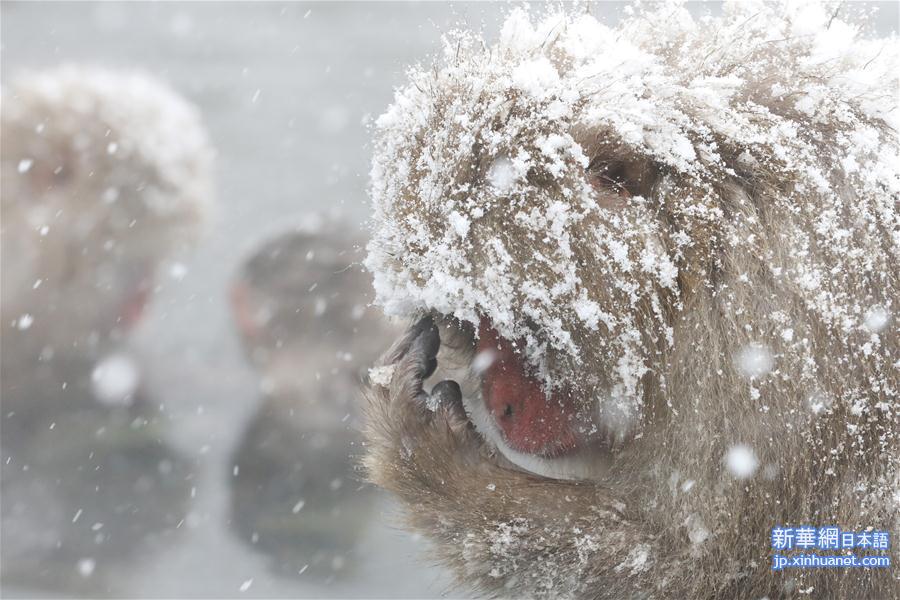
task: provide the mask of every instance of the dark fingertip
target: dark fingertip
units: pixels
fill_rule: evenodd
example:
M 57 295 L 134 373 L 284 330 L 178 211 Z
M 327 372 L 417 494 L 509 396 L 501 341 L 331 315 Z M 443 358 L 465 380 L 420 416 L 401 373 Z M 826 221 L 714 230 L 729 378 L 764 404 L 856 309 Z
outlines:
M 441 404 L 447 406 L 454 404 L 461 403 L 462 399 L 461 389 L 458 383 L 452 380 L 443 380 L 434 386 L 430 395 L 434 398 Z
M 434 373 L 437 368 L 437 358 L 431 358 L 426 362 L 425 367 L 423 373 L 423 379 L 427 379 L 429 377 Z
M 419 335 L 415 342 L 420 348 L 425 358 L 429 360 L 436 357 L 440 346 L 440 337 L 438 329 L 432 320 L 428 316 L 428 324 Z
M 410 325 L 406 332 L 385 354 L 381 360 L 382 364 L 393 364 L 399 361 L 406 356 L 414 344 L 422 345 L 420 339 L 423 332 L 430 330 L 434 325 L 433 319 L 430 315 L 426 315 Z
M 425 315 L 413 324 L 410 330 L 411 338 L 414 339 L 418 337 L 422 333 L 435 325 L 431 315 Z

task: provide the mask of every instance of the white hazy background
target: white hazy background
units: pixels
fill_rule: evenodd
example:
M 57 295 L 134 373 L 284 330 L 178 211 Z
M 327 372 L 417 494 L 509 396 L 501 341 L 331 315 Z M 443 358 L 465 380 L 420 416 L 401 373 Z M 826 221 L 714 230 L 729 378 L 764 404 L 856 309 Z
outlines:
M 245 363 L 229 311 L 227 289 L 241 258 L 268 234 L 299 223 L 308 211 L 337 211 L 362 229 L 369 210 L 365 192 L 369 157 L 367 121 L 381 113 L 391 100 L 393 88 L 403 82 L 405 64 L 427 59 L 439 49 L 440 34 L 457 23 L 495 33 L 507 3 L 162 3 L 2 2 L 2 82 L 6 83 L 19 69 L 73 62 L 142 69 L 170 83 L 174 89 L 199 106 L 216 150 L 216 214 L 208 234 L 184 263 L 188 273 L 182 280 L 161 276 L 161 286 L 135 336 L 150 391 L 164 400 L 171 422 L 169 442 L 193 459 L 196 493 L 191 503 L 192 524 L 164 551 L 139 557 L 111 576 L 106 593 L 118 597 L 435 597 L 448 594 L 450 578 L 426 559 L 427 543 L 393 526 L 397 508 L 385 497 L 356 552 L 366 559 L 352 575 L 325 585 L 280 577 L 268 569 L 265 558 L 229 531 L 228 488 L 232 452 L 242 431 L 257 408 L 257 377 Z M 878 31 L 883 34 L 897 32 L 898 2 L 879 3 Z M 615 20 L 626 3 L 604 3 L 591 6 L 591 12 Z M 47 591 L 3 585 L 2 596 L 47 596 Z M 692 12 L 719 12 L 719 4 L 691 5 Z M 17 543 L 3 536 L 3 545 Z

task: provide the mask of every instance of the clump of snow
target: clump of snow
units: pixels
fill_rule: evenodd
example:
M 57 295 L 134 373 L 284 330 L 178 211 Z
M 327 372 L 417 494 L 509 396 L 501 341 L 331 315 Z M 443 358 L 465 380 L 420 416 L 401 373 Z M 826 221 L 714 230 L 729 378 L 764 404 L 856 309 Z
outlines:
M 738 444 L 729 448 L 725 458 L 726 467 L 733 476 L 738 479 L 746 479 L 752 476 L 756 471 L 759 465 L 759 462 L 752 448 L 744 444 Z
M 470 225 L 469 219 L 458 212 L 454 211 L 449 216 L 449 221 L 450 225 L 460 238 L 464 238 L 467 236 Z
M 831 408 L 832 402 L 829 396 L 817 390 L 808 397 L 807 402 L 810 410 L 814 415 L 818 415 L 823 412 Z
M 92 388 L 94 395 L 101 403 L 109 405 L 117 405 L 130 404 L 140 382 L 140 370 L 133 359 L 123 354 L 113 354 L 101 360 L 93 369 L 91 377 Z
M 626 571 L 630 574 L 634 574 L 646 571 L 650 566 L 651 562 L 651 549 L 649 545 L 645 544 L 637 544 L 629 553 L 624 561 L 614 567 L 614 572 L 619 573 Z
M 395 369 L 395 365 L 388 365 L 370 368 L 368 372 L 370 382 L 374 385 L 385 387 L 389 387 Z
M 757 343 L 752 343 L 742 348 L 736 358 L 736 364 L 741 374 L 750 379 L 755 379 L 763 376 L 770 372 L 774 365 L 774 359 L 771 351 L 767 346 Z
M 487 178 L 491 185 L 498 193 L 502 194 L 513 188 L 520 175 L 511 160 L 505 156 L 501 156 L 494 160 L 487 172 Z
M 719 293 L 726 324 L 733 294 L 751 295 L 754 284 L 764 282 L 796 297 L 812 320 L 834 337 L 857 334 L 863 322 L 877 328 L 882 319 L 865 317 L 873 304 L 893 311 L 898 244 L 897 81 L 897 41 L 864 39 L 857 28 L 817 4 L 727 3 L 720 18 L 693 18 L 683 7 L 666 4 L 639 8 L 612 28 L 582 11 L 533 15 L 523 9 L 511 10 L 495 45 L 466 30 L 449 35 L 437 64 L 410 68 L 408 84 L 396 91 L 393 104 L 376 121 L 370 192 L 375 209 L 366 265 L 374 276 L 375 300 L 388 314 L 408 317 L 432 310 L 477 326 L 485 317 L 505 339 L 524 340 L 527 361 L 548 388 L 569 384 L 602 397 L 600 411 L 639 415 L 647 373 L 667 373 L 666 351 L 673 343 L 675 326 L 684 315 L 684 285 Z M 805 323 L 784 322 L 775 311 L 753 326 L 771 337 L 735 327 L 734 344 L 761 343 L 728 349 L 725 355 L 750 380 L 790 371 L 812 384 L 818 374 Z M 611 201 L 585 177 L 597 158 L 646 164 L 659 180 L 641 194 Z M 725 257 L 741 257 L 753 270 L 730 282 Z M 727 280 L 717 284 L 709 273 L 723 267 Z M 876 340 L 861 348 L 872 357 L 880 351 Z M 760 380 L 752 390 L 755 400 L 767 393 Z
M 696 514 L 691 514 L 687 519 L 685 524 L 690 542 L 694 545 L 702 544 L 709 538 L 711 534 L 701 517 Z
M 870 333 L 879 333 L 887 326 L 890 320 L 890 313 L 881 306 L 870 309 L 866 314 L 863 325 Z

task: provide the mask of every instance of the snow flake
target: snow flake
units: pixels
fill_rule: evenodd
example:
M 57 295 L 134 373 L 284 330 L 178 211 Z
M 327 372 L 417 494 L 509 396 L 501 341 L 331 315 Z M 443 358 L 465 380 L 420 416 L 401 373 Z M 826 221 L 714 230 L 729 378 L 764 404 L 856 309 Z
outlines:
M 756 471 L 759 465 L 759 462 L 752 448 L 744 444 L 738 444 L 731 447 L 726 454 L 725 459 L 726 466 L 731 474 L 738 479 L 746 479 L 752 476 Z
M 369 378 L 372 384 L 384 387 L 389 386 L 396 366 L 392 364 L 383 366 L 375 367 L 370 368 L 368 372 Z
M 493 161 L 488 171 L 487 178 L 491 185 L 496 189 L 499 194 L 504 194 L 512 189 L 519 177 L 519 171 L 510 159 L 504 156 L 501 156 Z
M 28 313 L 24 313 L 17 319 L 17 323 L 16 325 L 18 330 L 22 331 L 26 330 L 30 328 L 34 321 L 34 317 Z
M 86 578 L 90 577 L 94 573 L 96 566 L 96 561 L 92 558 L 83 558 L 78 561 L 77 566 L 77 571 L 81 577 Z
M 140 382 L 140 371 L 134 360 L 123 354 L 113 354 L 98 362 L 92 372 L 91 379 L 93 394 L 102 404 L 113 405 L 131 404 L 134 394 Z
M 755 379 L 763 376 L 770 372 L 774 365 L 774 359 L 771 351 L 767 346 L 757 343 L 751 343 L 741 349 L 736 358 L 736 364 L 741 374 L 750 379 Z
M 863 325 L 866 329 L 872 333 L 877 333 L 883 330 L 888 324 L 890 320 L 890 313 L 882 307 L 876 307 L 871 309 L 866 313 Z

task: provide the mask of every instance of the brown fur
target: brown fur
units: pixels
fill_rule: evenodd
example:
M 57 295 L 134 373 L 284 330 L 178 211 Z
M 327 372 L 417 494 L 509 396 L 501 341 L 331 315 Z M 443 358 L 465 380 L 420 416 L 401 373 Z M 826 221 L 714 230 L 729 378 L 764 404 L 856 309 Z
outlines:
M 690 142 L 701 151 L 689 168 L 678 168 L 605 127 L 561 124 L 539 116 L 516 121 L 515 115 L 546 115 L 546 105 L 511 90 L 499 118 L 491 116 L 497 101 L 470 93 L 468 76 L 503 81 L 504 70 L 482 66 L 504 54 L 475 51 L 447 67 L 450 75 L 418 73 L 415 111 L 406 123 L 392 113 L 376 155 L 376 236 L 369 259 L 384 295 L 409 293 L 424 313 L 440 320 L 445 343 L 437 359 L 445 374 L 462 381 L 464 398 L 479 402 L 478 379 L 466 372 L 472 352 L 472 324 L 489 317 L 508 338 L 524 337 L 535 368 L 583 391 L 587 402 L 609 387 L 625 347 L 614 345 L 623 332 L 588 326 L 573 314 L 571 299 L 581 291 L 607 314 L 626 315 L 639 333 L 640 360 L 649 368 L 634 389 L 641 416 L 621 446 L 610 443 L 600 454 L 611 463 L 606 475 L 580 482 L 542 478 L 512 467 L 470 425 L 458 402 L 436 404 L 422 388 L 436 350 L 421 321 L 382 358 L 395 368 L 389 385 L 369 385 L 366 464 L 371 480 L 395 493 L 405 503 L 410 526 L 435 540 L 438 558 L 453 569 L 461 584 L 488 595 L 618 598 L 866 598 L 900 598 L 900 579 L 894 569 L 771 569 L 770 531 L 773 526 L 832 525 L 854 532 L 870 527 L 891 532 L 891 560 L 897 562 L 900 413 L 897 408 L 899 344 L 895 322 L 875 333 L 862 326 L 866 308 L 895 304 L 899 288 L 896 203 L 888 180 L 845 171 L 839 153 L 855 127 L 870 128 L 895 152 L 896 133 L 849 100 L 839 106 L 849 118 L 812 118 L 768 89 L 805 50 L 801 42 L 758 46 L 746 59 L 756 70 L 725 62 L 707 75 L 757 78 L 742 88 L 743 101 L 767 109 L 745 113 L 764 132 L 789 122 L 797 133 L 774 142 L 740 141 L 705 131 Z M 530 319 L 521 284 L 534 280 L 549 290 L 558 280 L 559 239 L 515 218 L 524 211 L 547 215 L 554 201 L 585 213 L 565 223 L 579 288 L 539 307 L 543 321 Z M 661 286 L 653 273 L 621 270 L 601 241 L 610 234 L 623 243 L 633 261 L 646 250 L 660 247 L 677 269 L 676 289 Z M 483 185 L 486 170 L 499 153 L 511 156 L 523 148 L 536 163 L 514 194 L 500 198 Z M 554 175 L 542 169 L 538 139 L 559 132 L 570 134 L 587 158 L 587 172 L 573 159 Z M 491 261 L 493 240 L 501 240 L 512 258 L 509 305 L 490 304 L 491 283 L 478 278 Z M 770 348 L 774 370 L 749 381 L 739 366 L 741 353 L 762 341 Z M 433 282 L 459 278 L 481 293 L 446 301 L 453 314 L 437 315 Z M 737 443 L 753 448 L 760 469 L 742 480 L 727 469 L 724 456 Z M 449 210 L 468 211 L 482 209 L 459 243 L 448 234 Z M 567 56 L 549 43 L 539 49 L 564 74 Z M 566 349 L 549 323 L 555 316 L 572 339 L 576 354 Z M 848 235 L 840 244 L 820 229 L 828 218 Z M 616 185 L 584 189 L 601 171 Z M 503 145 L 484 156 L 485 141 L 502 135 Z M 666 52 L 675 73 L 691 61 Z M 455 243 L 451 260 L 435 265 L 448 253 L 428 253 Z M 826 398 L 825 409 L 810 410 L 810 398 Z M 636 300 L 615 283 L 635 283 Z M 399 163 L 404 177 L 391 177 L 387 167 Z M 702 149 L 715 148 L 716 160 L 705 160 Z M 800 88 L 811 81 L 781 81 Z M 813 185 L 813 170 L 826 180 Z M 411 137 L 403 127 L 421 127 Z
M 427 533 L 436 541 L 438 557 L 455 571 L 461 582 L 489 594 L 602 598 L 645 597 L 772 598 L 791 597 L 812 586 L 817 597 L 897 597 L 899 583 L 890 570 L 800 570 L 772 573 L 768 533 L 777 524 L 839 524 L 848 529 L 873 527 L 890 529 L 896 537 L 896 516 L 889 504 L 871 496 L 871 486 L 855 492 L 858 484 L 890 486 L 891 458 L 897 454 L 897 421 L 876 414 L 856 418 L 839 408 L 815 419 L 797 409 L 805 400 L 789 381 L 779 383 L 766 411 L 742 389 L 730 359 L 748 339 L 721 311 L 721 302 L 705 290 L 690 298 L 678 323 L 666 393 L 649 401 L 653 413 L 641 438 L 617 455 L 611 475 L 602 482 L 568 482 L 544 479 L 504 466 L 457 411 L 441 411 L 432 418 L 422 402 L 418 367 L 427 360 L 412 353 L 400 357 L 390 387 L 371 386 L 368 392 L 369 477 L 407 502 L 410 527 Z M 728 447 L 737 440 L 754 448 L 762 465 L 775 468 L 771 478 L 760 476 L 745 482 L 730 479 L 721 461 Z M 779 309 L 799 311 L 791 297 L 757 290 L 739 298 L 747 311 L 738 324 L 751 322 L 754 314 Z M 865 391 L 863 364 L 853 370 L 842 366 L 828 389 L 838 396 L 854 388 Z M 692 521 L 702 522 L 712 535 L 699 551 L 690 544 L 685 527 Z M 823 363 L 833 342 L 821 336 L 821 327 L 810 323 L 808 334 L 820 349 Z M 869 433 L 859 438 L 850 435 L 845 426 L 848 419 Z M 630 567 L 644 550 L 648 556 L 645 570 Z M 690 494 L 679 491 L 684 480 L 696 480 Z M 848 447 L 855 449 L 831 458 L 828 450 Z M 397 351 L 386 353 L 385 364 L 394 364 Z M 896 354 L 896 338 L 890 338 L 891 350 Z

